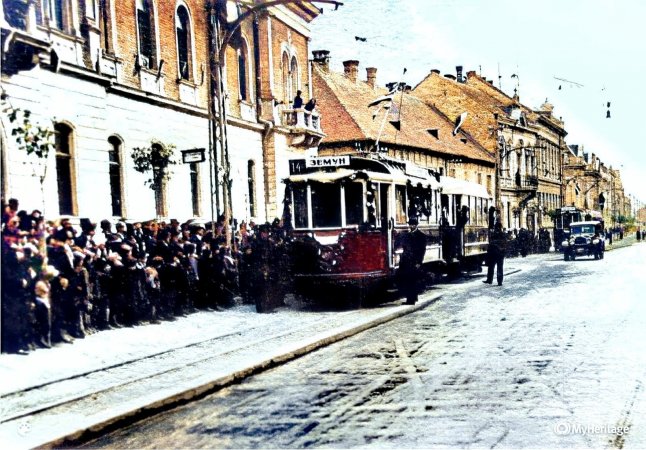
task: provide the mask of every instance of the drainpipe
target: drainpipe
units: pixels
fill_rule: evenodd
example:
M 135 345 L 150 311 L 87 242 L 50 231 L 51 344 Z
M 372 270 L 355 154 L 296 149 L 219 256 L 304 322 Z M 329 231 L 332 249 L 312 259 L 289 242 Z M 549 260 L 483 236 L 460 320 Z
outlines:
M 254 13 L 253 28 L 254 58 L 254 65 L 256 84 L 255 88 L 256 98 L 256 121 L 264 126 L 261 143 L 262 147 L 262 158 L 264 193 L 264 202 L 265 220 L 269 220 L 269 182 L 268 171 L 264 168 L 267 166 L 265 162 L 269 146 L 269 139 L 274 131 L 274 125 L 273 121 L 265 120 L 262 113 L 263 105 L 261 94 L 261 84 L 262 80 L 261 75 L 261 66 L 259 33 L 259 22 L 258 15 Z M 271 99 L 272 116 L 273 118 L 273 99 Z

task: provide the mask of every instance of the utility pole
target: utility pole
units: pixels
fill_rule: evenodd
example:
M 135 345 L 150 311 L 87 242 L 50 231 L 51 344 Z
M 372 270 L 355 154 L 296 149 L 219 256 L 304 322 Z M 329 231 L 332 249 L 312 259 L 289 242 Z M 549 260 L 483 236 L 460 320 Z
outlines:
M 226 58 L 226 51 L 232 38 L 243 21 L 257 12 L 274 6 L 288 4 L 303 4 L 304 0 L 272 0 L 252 5 L 244 12 L 240 14 L 232 22 L 221 23 L 220 17 L 225 17 L 227 0 L 212 0 L 210 10 L 211 50 L 211 82 L 214 87 L 211 91 L 214 98 L 209 101 L 213 107 L 210 114 L 212 123 L 211 128 L 214 139 L 210 142 L 210 150 L 215 167 L 216 181 L 221 168 L 222 197 L 226 245 L 232 245 L 232 205 L 231 188 L 232 184 L 227 132 L 227 103 L 224 95 L 225 87 L 223 83 L 223 69 Z M 335 9 L 344 4 L 335 0 L 312 0 L 313 3 L 335 4 Z M 219 189 L 216 185 L 216 202 L 219 209 Z

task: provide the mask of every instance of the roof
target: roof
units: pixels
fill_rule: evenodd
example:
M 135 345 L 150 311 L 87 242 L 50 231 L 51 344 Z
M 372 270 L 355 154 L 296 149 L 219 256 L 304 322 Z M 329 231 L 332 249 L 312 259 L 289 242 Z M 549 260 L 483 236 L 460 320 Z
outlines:
M 313 69 L 314 92 L 321 115 L 321 125 L 327 136 L 322 140 L 321 145 L 365 140 L 374 141 L 379 137 L 379 142 L 391 146 L 418 148 L 423 151 L 434 152 L 454 157 L 461 157 L 494 164 L 494 157 L 467 133 L 460 132 L 453 136 L 454 124 L 436 108 L 427 104 L 410 92 L 394 94 L 388 120 L 399 118 L 400 122 L 399 130 L 389 123 L 383 123 L 385 109 L 379 110 L 379 106 L 368 107 L 373 100 L 388 93 L 387 89 L 370 87 L 365 81 L 353 82 L 342 73 L 326 72 L 314 64 Z M 437 137 L 432 134 L 430 130 L 435 130 Z M 377 116 L 372 117 L 377 110 Z M 390 103 L 384 101 L 382 105 Z
M 463 112 L 468 113 L 462 127 L 490 152 L 494 154 L 497 144 L 495 130 L 498 125 L 494 115 L 496 114 L 501 118 L 508 116 L 508 108 L 515 105 L 532 121 L 538 117 L 531 109 L 523 105 L 477 75 L 473 72 L 469 72 L 466 84 L 442 76 L 431 71 L 413 90 L 414 95 L 431 105 L 436 105 L 447 114 L 448 118 L 452 120 Z

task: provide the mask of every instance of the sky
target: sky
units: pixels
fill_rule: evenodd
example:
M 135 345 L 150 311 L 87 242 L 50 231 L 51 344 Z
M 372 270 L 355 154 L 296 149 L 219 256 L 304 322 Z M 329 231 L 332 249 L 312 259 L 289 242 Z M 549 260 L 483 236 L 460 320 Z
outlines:
M 565 122 L 567 144 L 583 145 L 586 152 L 595 153 L 604 164 L 620 170 L 625 192 L 646 204 L 646 144 L 639 133 L 646 125 L 638 105 L 646 105 L 646 2 L 641 0 L 342 0 L 344 4 L 335 11 L 333 6 L 319 3 L 324 12 L 312 24 L 311 50 L 331 50 L 331 70 L 343 72 L 342 61 L 352 59 L 360 60 L 360 78 L 365 79 L 365 67 L 378 67 L 377 83 L 382 86 L 391 81 L 403 81 L 414 87 L 433 69 L 455 74 L 457 64 L 464 66 L 464 73 L 474 70 L 511 96 L 517 87 L 521 103 L 536 110 L 546 99 L 554 105 L 554 115 Z

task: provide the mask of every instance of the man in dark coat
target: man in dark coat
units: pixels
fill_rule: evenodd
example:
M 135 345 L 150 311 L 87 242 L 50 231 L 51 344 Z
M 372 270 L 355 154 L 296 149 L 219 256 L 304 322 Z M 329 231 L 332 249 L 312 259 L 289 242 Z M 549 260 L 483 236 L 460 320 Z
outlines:
M 493 280 L 494 267 L 497 267 L 497 284 L 500 286 L 503 282 L 503 265 L 507 247 L 507 236 L 503 231 L 501 222 L 497 222 L 490 236 L 487 254 L 487 266 L 488 264 L 487 278 L 483 282 L 488 284 L 492 284 Z
M 402 236 L 402 242 L 403 252 L 401 256 L 399 267 L 399 288 L 406 297 L 406 304 L 414 304 L 418 301 L 419 287 L 419 282 L 422 275 L 420 271 L 426 249 L 426 235 L 418 229 L 418 221 L 416 217 L 409 220 L 410 231 Z

